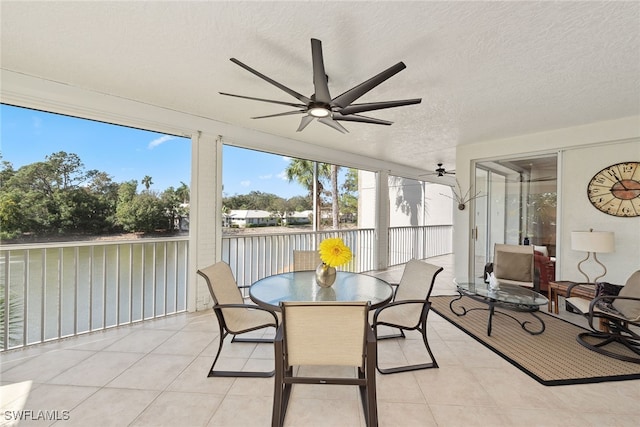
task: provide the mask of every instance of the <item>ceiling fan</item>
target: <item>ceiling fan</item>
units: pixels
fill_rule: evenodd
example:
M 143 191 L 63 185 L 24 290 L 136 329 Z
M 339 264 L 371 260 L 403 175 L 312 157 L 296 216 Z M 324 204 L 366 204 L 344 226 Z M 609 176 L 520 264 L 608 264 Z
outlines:
M 455 170 L 451 171 L 447 171 L 443 166 L 443 163 L 438 163 L 437 165 L 438 167 L 431 173 L 419 175 L 420 176 L 434 175 L 438 177 L 442 177 L 446 175 L 455 175 Z
M 262 116 L 252 117 L 252 119 L 266 118 L 299 114 L 304 114 L 297 131 L 301 131 L 314 119 L 343 133 L 348 133 L 347 129 L 342 126 L 338 121 L 347 121 L 385 125 L 390 125 L 394 122 L 361 115 L 357 113 L 421 103 L 421 98 L 413 99 L 354 104 L 353 102 L 375 87 L 407 67 L 404 63 L 400 62 L 358 85 L 335 97 L 331 97 L 328 86 L 328 77 L 325 72 L 321 41 L 311 38 L 313 70 L 314 95 L 307 97 L 277 82 L 234 58 L 229 59 L 234 63 L 282 90 L 300 101 L 300 103 L 287 102 L 219 92 L 222 95 L 295 107 L 297 110 Z

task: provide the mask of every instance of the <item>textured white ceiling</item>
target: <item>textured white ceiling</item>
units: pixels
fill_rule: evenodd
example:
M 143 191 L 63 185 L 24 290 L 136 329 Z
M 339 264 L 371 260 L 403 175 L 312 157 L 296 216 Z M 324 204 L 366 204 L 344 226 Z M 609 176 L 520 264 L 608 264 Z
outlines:
M 439 160 L 452 170 L 457 145 L 584 124 L 640 114 L 640 2 L 320 2 L 11 2 L 1 1 L 1 67 L 8 70 L 295 139 L 328 148 L 336 148 L 417 168 L 432 169 Z M 422 104 L 372 112 L 365 115 L 393 121 L 392 127 L 342 122 L 351 133 L 344 135 L 316 121 L 298 134 L 299 115 L 256 120 L 249 117 L 288 111 L 289 107 L 225 97 L 219 91 L 292 102 L 296 100 L 229 61 L 232 56 L 301 94 L 313 94 L 310 39 L 321 39 L 331 95 L 337 95 L 402 60 L 408 67 L 357 101 L 369 102 L 422 97 Z

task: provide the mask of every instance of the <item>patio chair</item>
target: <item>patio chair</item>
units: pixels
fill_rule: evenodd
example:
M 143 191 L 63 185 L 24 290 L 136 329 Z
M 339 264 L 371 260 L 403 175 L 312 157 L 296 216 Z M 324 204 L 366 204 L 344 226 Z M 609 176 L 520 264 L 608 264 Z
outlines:
M 378 426 L 375 379 L 376 343 L 375 336 L 368 322 L 369 302 L 329 302 L 325 303 L 291 302 L 281 302 L 282 322 L 275 337 L 275 358 L 276 370 L 272 422 L 272 426 L 283 426 L 289 399 L 293 384 L 322 384 L 355 385 L 359 386 L 366 426 Z M 294 367 L 309 366 L 351 366 L 357 368 L 357 377 L 330 377 L 294 375 Z
M 427 318 L 431 305 L 429 299 L 436 277 L 444 268 L 413 259 L 406 263 L 401 280 L 396 289 L 394 301 L 376 310 L 374 314 L 372 323 L 375 334 L 377 338 L 379 325 L 400 329 L 400 337 L 405 338 L 404 330 L 416 330 L 420 332 L 431 362 L 427 363 L 408 365 L 389 368 L 381 368 L 377 365 L 378 371 L 382 374 L 386 374 L 416 370 L 434 368 L 439 367 L 428 343 L 427 334 Z M 387 335 L 376 339 L 384 339 L 398 337 L 398 335 Z
M 492 265 L 493 273 L 500 283 L 513 284 L 525 287 L 532 288 L 535 292 L 540 292 L 540 285 L 539 270 L 535 268 L 534 246 L 530 245 L 521 245 L 495 244 L 494 249 L 494 256 Z
M 216 315 L 219 327 L 219 345 L 217 353 L 207 377 L 270 377 L 274 375 L 275 370 L 265 372 L 259 371 L 228 371 L 214 370 L 215 365 L 221 353 L 225 338 L 229 335 L 233 336 L 231 342 L 262 343 L 273 343 L 273 339 L 263 338 L 239 338 L 238 335 L 270 327 L 278 328 L 278 316 L 273 311 L 251 304 L 245 304 L 240 289 L 247 286 L 238 286 L 229 265 L 222 261 L 196 271 L 205 279 L 214 304 L 212 308 Z
M 640 269 L 629 277 L 624 286 L 620 287 L 618 292 L 598 293 L 594 299 L 589 300 L 578 297 L 569 297 L 566 301 L 587 318 L 592 331 L 580 333 L 577 337 L 577 341 L 586 348 L 613 358 L 629 362 L 640 363 L 640 321 Z M 593 322 L 597 319 L 603 321 L 605 328 L 604 332 L 598 328 L 599 322 Z M 614 348 L 617 342 L 625 347 Z
M 318 251 L 302 250 L 293 250 L 294 267 L 294 271 L 298 271 L 315 270 L 322 261 Z

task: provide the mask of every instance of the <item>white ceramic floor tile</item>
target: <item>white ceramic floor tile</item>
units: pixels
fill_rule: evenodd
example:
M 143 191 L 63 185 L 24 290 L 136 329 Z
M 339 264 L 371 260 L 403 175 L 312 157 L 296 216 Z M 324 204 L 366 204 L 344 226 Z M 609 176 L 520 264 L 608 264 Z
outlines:
M 153 390 L 163 390 L 180 375 L 193 359 L 187 356 L 163 355 L 149 354 L 138 361 L 108 384 L 107 387 L 118 388 Z
M 139 427 L 145 426 L 154 427 L 167 426 L 173 427 L 177 425 L 184 427 L 206 426 L 222 400 L 222 396 L 213 396 L 208 394 L 175 392 L 164 392 L 154 400 L 144 412 L 129 425 Z
M 70 411 L 70 419 L 59 425 L 70 426 L 79 426 L 83 427 L 92 426 L 124 426 L 128 425 L 142 413 L 160 393 L 159 391 L 141 390 L 133 390 L 109 388 L 104 388 L 99 390 L 84 401 L 75 408 Z
M 175 334 L 175 331 L 158 330 L 148 329 L 143 330 L 139 329 L 132 332 L 104 349 L 107 351 L 140 353 L 147 353 L 152 351 Z
M 48 383 L 55 384 L 61 384 L 91 386 L 104 386 L 118 376 L 144 356 L 144 354 L 138 353 L 125 353 L 101 352 L 95 354 L 48 381 Z

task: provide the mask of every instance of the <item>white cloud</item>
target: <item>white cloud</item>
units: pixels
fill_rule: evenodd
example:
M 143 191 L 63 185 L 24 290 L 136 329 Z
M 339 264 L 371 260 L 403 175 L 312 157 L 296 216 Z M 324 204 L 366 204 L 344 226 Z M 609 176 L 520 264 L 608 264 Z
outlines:
M 152 141 L 148 144 L 148 149 L 152 149 L 166 142 L 177 138 L 169 135 L 165 135 Z
M 283 156 L 282 155 L 282 160 L 288 162 L 291 160 L 291 157 Z
M 259 176 L 259 179 L 264 180 L 268 180 L 272 178 L 273 176 L 273 174 L 266 174 L 268 175 L 263 175 Z
M 240 185 L 244 187 L 249 187 L 251 185 L 251 181 L 247 180 L 244 180 L 240 182 Z
M 40 129 L 42 126 L 43 122 L 41 117 L 34 116 L 33 118 L 32 116 L 32 123 L 34 128 L 36 129 Z
M 285 170 L 283 170 L 276 176 L 279 178 L 283 180 L 288 181 L 287 175 Z

